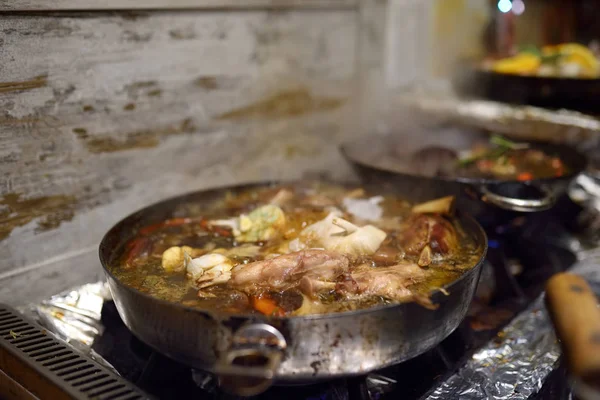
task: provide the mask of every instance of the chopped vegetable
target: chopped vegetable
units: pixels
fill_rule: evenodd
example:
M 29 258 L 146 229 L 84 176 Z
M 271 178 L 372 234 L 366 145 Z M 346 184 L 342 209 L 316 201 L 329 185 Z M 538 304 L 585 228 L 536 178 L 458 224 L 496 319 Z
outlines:
M 342 203 L 347 212 L 358 218 L 368 221 L 377 221 L 383 216 L 383 209 L 379 204 L 384 200 L 382 196 L 377 196 L 365 199 L 349 197 L 343 199 Z
M 453 215 L 455 199 L 454 196 L 447 196 L 442 198 L 418 204 L 412 207 L 412 212 L 415 213 L 423 214 L 428 213 L 434 213 L 444 215 Z
M 534 178 L 532 174 L 528 172 L 522 172 L 524 173 L 520 173 L 517 177 L 517 180 L 522 181 L 529 181 L 534 179 L 532 178 Z
M 588 47 L 577 43 L 565 43 L 556 45 L 544 46 L 540 49 L 535 46 L 526 46 L 521 48 L 517 55 L 489 62 L 488 60 L 484 64 L 484 68 L 488 68 L 497 73 L 521 75 L 544 76 L 554 76 L 576 78 L 598 78 L 600 75 L 600 62 L 596 54 Z
M 162 222 L 156 224 L 150 225 L 140 229 L 139 232 L 142 235 L 149 235 L 159 229 L 166 227 L 178 226 L 190 223 L 194 221 L 190 218 L 174 218 L 172 219 L 168 219 Z
M 201 257 L 192 259 L 188 253 L 184 253 L 184 264 L 188 275 L 199 289 L 227 282 L 231 277 L 231 272 L 233 265 L 230 259 L 224 255 L 212 253 L 201 256 Z
M 341 218 L 335 213 L 331 213 L 323 220 L 315 223 L 307 227 L 301 232 L 300 241 L 313 244 L 317 247 L 321 247 L 327 250 L 334 251 L 356 257 L 363 255 L 372 255 L 380 246 L 386 236 L 385 232 L 371 225 L 367 225 L 362 227 L 357 226 Z
M 253 308 L 265 315 L 270 316 L 284 316 L 285 312 L 279 307 L 276 305 L 275 301 L 265 296 L 252 296 L 251 301 Z
M 276 205 L 277 206 L 281 206 L 291 200 L 294 196 L 292 192 L 288 190 L 284 189 L 283 189 L 279 191 L 278 191 L 276 195 L 270 200 L 270 204 Z
M 480 160 L 490 161 L 498 158 L 507 152 L 509 149 L 505 147 L 498 147 L 500 148 L 495 148 L 487 152 L 483 152 L 474 156 L 459 159 L 458 162 L 460 166 L 466 166 Z
M 550 156 L 540 149 L 532 148 L 529 144 L 513 142 L 495 134 L 489 141 L 493 147 L 487 149 L 475 147 L 469 156 L 458 159 L 458 167 L 461 168 L 460 175 L 466 177 L 504 179 L 525 181 L 534 179 L 558 176 L 564 175 L 564 169 L 556 167 L 563 164 L 559 158 Z
M 234 247 L 230 249 L 223 249 L 222 254 L 228 257 L 253 258 L 259 256 L 261 250 L 261 246 L 251 245 L 243 245 L 238 247 Z
M 511 74 L 521 73 L 524 74 L 532 74 L 541 66 L 541 58 L 537 55 L 528 52 L 517 54 L 516 56 L 503 59 L 494 63 L 492 68 L 494 72 L 500 73 Z
M 240 234 L 239 229 L 239 224 L 237 218 L 233 218 L 229 219 L 226 219 L 210 221 L 203 221 L 202 227 L 221 236 L 228 237 L 233 233 L 234 236 Z M 221 227 L 227 227 L 231 229 L 231 232 L 223 228 Z
M 244 215 L 240 216 L 240 235 L 236 237 L 236 240 L 244 242 L 253 242 L 270 240 L 276 237 L 282 232 L 285 227 L 286 221 L 285 215 L 283 211 L 280 207 L 271 204 L 260 207 L 254 210 L 246 216 Z
M 286 222 L 285 214 L 281 208 L 273 204 L 269 204 L 258 208 L 254 210 L 247 215 L 242 215 L 238 218 L 211 221 L 210 225 L 216 226 L 220 225 L 230 227 L 236 240 L 240 242 L 255 242 L 271 240 L 279 236 L 285 228 Z
M 514 150 L 522 149 L 526 149 L 529 148 L 529 144 L 525 143 L 516 143 L 497 135 L 493 135 L 490 140 L 491 143 L 503 147 Z
M 573 63 L 580 66 L 582 69 L 584 74 L 591 76 L 597 75 L 600 67 L 600 63 L 594 54 L 585 46 L 575 43 L 570 43 L 557 46 L 559 53 L 565 57 L 565 63 Z
M 127 254 L 125 260 L 125 268 L 133 268 L 135 260 L 139 257 L 144 253 L 148 252 L 151 245 L 150 239 L 142 237 L 138 237 L 127 244 Z
M 170 272 L 181 272 L 185 269 L 184 264 L 184 255 L 189 254 L 190 256 L 194 256 L 203 251 L 201 250 L 196 250 L 188 246 L 173 246 L 163 252 L 162 259 L 162 267 L 165 271 Z

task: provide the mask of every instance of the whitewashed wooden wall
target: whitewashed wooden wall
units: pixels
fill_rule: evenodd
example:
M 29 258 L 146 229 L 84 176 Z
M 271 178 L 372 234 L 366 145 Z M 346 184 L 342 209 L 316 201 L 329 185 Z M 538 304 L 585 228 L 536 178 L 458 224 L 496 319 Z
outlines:
M 359 44 L 379 37 L 358 40 L 360 17 L 354 1 L 249 1 L 247 7 L 205 9 L 134 11 L 55 11 L 91 8 L 97 3 L 144 8 L 161 8 L 161 0 L 106 2 L 76 0 L 44 1 L 0 0 L 0 301 L 20 305 L 102 276 L 96 249 L 102 234 L 115 222 L 136 209 L 163 198 L 206 187 L 262 179 L 290 179 L 325 170 L 334 178 L 344 179 L 352 174 L 335 147 L 342 138 L 357 134 L 356 92 L 361 90 L 358 66 L 372 61 L 360 54 L 370 51 Z M 198 6 L 194 1 L 174 0 L 169 5 L 186 8 Z M 221 2 L 198 1 L 214 8 Z

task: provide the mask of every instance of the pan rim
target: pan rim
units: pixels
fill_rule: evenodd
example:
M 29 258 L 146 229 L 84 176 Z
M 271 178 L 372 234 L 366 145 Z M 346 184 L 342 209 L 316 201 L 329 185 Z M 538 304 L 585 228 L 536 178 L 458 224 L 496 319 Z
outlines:
M 135 295 L 164 306 L 172 307 L 189 312 L 207 315 L 214 319 L 233 318 L 240 318 L 267 321 L 284 321 L 315 320 L 337 318 L 346 318 L 378 311 L 415 305 L 421 307 L 426 311 L 435 312 L 435 310 L 428 310 L 414 302 L 398 303 L 392 303 L 363 309 L 330 313 L 301 316 L 289 316 L 283 317 L 254 314 L 220 313 L 208 310 L 204 310 L 171 301 L 160 299 L 130 286 L 124 283 L 113 274 L 108 267 L 108 261 L 105 252 L 109 254 L 112 250 L 108 249 L 107 242 L 121 226 L 126 225 L 129 220 L 138 215 L 159 207 L 163 204 L 201 195 L 221 192 L 227 190 L 239 190 L 256 187 L 267 187 L 275 185 L 296 184 L 303 182 L 310 182 L 316 180 L 293 180 L 289 181 L 261 180 L 238 184 L 217 186 L 210 188 L 187 192 L 180 195 L 155 202 L 127 215 L 112 226 L 103 236 L 98 249 L 100 262 L 105 274 L 120 287 Z M 444 296 L 443 291 L 449 292 L 455 286 L 472 275 L 477 273 L 485 262 L 488 250 L 488 240 L 487 235 L 482 227 L 471 215 L 458 209 L 456 218 L 466 221 L 470 225 L 469 232 L 478 241 L 483 241 L 478 244 L 481 249 L 480 255 L 476 263 L 456 279 L 440 288 L 431 292 L 430 296 Z M 320 179 L 320 183 L 331 183 L 344 186 L 361 184 Z M 361 185 L 369 186 L 366 182 Z

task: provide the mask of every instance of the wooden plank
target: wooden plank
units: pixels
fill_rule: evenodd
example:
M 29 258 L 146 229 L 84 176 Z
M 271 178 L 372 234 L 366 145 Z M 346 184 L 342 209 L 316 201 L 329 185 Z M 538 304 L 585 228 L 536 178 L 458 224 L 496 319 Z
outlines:
M 116 221 L 138 208 L 167 197 L 210 186 L 263 179 L 289 179 L 324 170 L 336 178 L 351 177 L 351 171 L 338 152 L 337 143 L 349 135 L 355 86 L 355 12 L 314 11 L 292 12 L 228 12 L 150 13 L 133 19 L 124 15 L 76 15 L 51 16 L 3 15 L 0 33 L 3 61 L 0 70 L 0 250 L 0 281 L 0 299 L 18 304 L 34 295 L 56 291 L 61 284 L 83 283 L 99 271 L 94 250 L 106 230 Z M 82 250 L 95 256 L 82 260 Z M 68 274 L 63 283 L 60 273 Z M 47 276 L 51 269 L 58 275 Z
M 2 397 L 7 400 L 35 400 L 39 398 L 35 396 L 31 393 L 19 383 L 1 369 L 0 370 L 0 392 L 6 397 Z
M 77 10 L 111 10 L 186 9 L 215 9 L 219 10 L 252 9 L 339 9 L 346 9 L 356 7 L 359 0 L 247 0 L 243 1 L 235 0 L 106 0 L 102 1 L 92 0 L 0 0 L 0 11 L 57 11 L 66 10 L 70 11 Z

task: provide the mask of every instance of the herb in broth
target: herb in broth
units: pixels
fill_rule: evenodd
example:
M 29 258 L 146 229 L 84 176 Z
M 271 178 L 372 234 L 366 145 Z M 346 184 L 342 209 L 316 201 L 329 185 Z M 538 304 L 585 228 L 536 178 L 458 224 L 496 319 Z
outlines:
M 125 246 L 121 260 L 112 272 L 125 284 L 158 298 L 202 309 L 231 313 L 257 313 L 280 316 L 306 315 L 346 311 L 392 303 L 415 301 L 428 308 L 436 308 L 429 298 L 431 291 L 447 285 L 476 264 L 481 256 L 482 248 L 466 234 L 452 214 L 454 198 L 448 197 L 415 206 L 396 196 L 373 194 L 362 188 L 319 183 L 315 184 L 264 187 L 227 193 L 212 204 L 204 207 L 189 205 L 186 218 L 175 218 L 140 229 L 138 236 Z
M 571 172 L 559 157 L 548 154 L 541 150 L 532 148 L 526 143 L 516 143 L 494 134 L 490 140 L 490 146 L 476 146 L 468 156 L 457 160 L 461 175 L 465 176 L 482 177 L 509 180 L 530 181 L 536 179 L 560 177 Z

